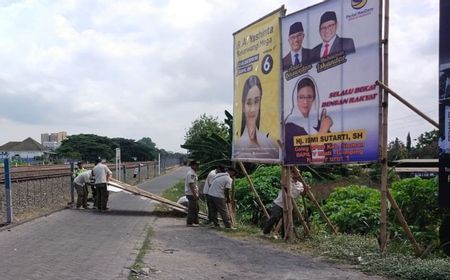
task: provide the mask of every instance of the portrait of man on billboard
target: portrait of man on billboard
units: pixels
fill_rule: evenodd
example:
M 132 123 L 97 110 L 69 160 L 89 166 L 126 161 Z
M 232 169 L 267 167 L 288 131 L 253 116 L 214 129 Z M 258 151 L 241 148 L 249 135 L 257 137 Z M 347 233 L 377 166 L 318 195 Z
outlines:
M 312 57 L 313 53 L 311 49 L 307 49 L 302 46 L 305 35 L 302 23 L 298 21 L 294 23 L 290 26 L 289 31 L 288 42 L 290 46 L 290 50 L 288 54 L 284 56 L 282 62 L 284 71 L 288 70 L 291 66 L 303 64 L 304 65 L 312 63 Z
M 328 11 L 321 15 L 320 22 L 319 31 L 322 42 L 313 49 L 313 57 L 315 62 L 319 61 L 321 58 L 325 58 L 333 55 L 343 51 L 345 55 L 347 55 L 355 52 L 355 47 L 354 42 L 352 38 L 346 38 L 340 37 L 336 34 L 338 27 L 337 17 L 335 11 Z

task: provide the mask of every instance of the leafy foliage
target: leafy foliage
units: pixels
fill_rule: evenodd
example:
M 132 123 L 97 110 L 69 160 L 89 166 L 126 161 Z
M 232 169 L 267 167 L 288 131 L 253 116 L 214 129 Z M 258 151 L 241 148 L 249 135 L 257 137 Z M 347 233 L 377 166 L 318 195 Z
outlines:
M 68 136 L 68 138 L 62 142 L 61 146 L 57 149 L 57 153 L 61 156 L 69 157 L 78 156 L 74 159 L 80 159 L 84 161 L 93 162 L 99 157 L 107 159 L 112 159 L 115 154 L 115 150 L 118 146 L 114 141 L 106 137 L 99 136 L 92 134 L 81 134 L 77 135 Z
M 251 179 L 266 209 L 271 207 L 273 201 L 276 197 L 280 188 L 281 169 L 280 166 L 259 166 L 250 176 Z M 235 197 L 237 201 L 237 216 L 244 222 L 249 222 L 255 224 L 261 223 L 262 211 L 256 202 L 255 196 L 251 190 L 247 178 L 240 178 L 242 179 L 237 179 L 235 184 L 236 188 Z
M 132 139 L 116 138 L 111 139 L 116 143 L 121 150 L 121 161 L 128 162 L 136 160 L 139 161 L 154 160 L 154 156 L 149 148 L 145 145 Z
M 107 137 L 99 136 L 92 134 L 81 134 L 69 136 L 61 145 L 57 150 L 59 156 L 90 162 L 94 162 L 99 157 L 109 160 L 112 160 L 115 156 L 115 149 L 121 147 L 121 155 L 122 161 L 133 161 L 135 157 L 139 161 L 153 160 L 154 156 L 151 149 L 147 146 L 132 139 L 116 138 L 111 139 Z
M 395 138 L 395 140 L 390 142 L 388 145 L 388 161 L 393 161 L 407 158 L 408 156 L 408 150 L 404 143 L 397 138 Z
M 420 158 L 425 159 L 438 158 L 438 148 L 439 130 L 433 130 L 428 132 L 423 133 L 416 139 L 417 143 L 415 147 L 410 151 L 409 158 Z
M 413 233 L 418 241 L 427 242 L 438 239 L 438 229 L 441 222 L 440 214 L 438 206 L 438 184 L 436 179 L 422 179 L 417 177 L 415 178 L 408 178 L 394 183 L 392 187 L 392 195 L 396 200 L 401 210 Z M 396 223 L 399 232 L 403 235 L 403 233 L 396 219 L 392 218 Z
M 359 234 L 376 233 L 380 222 L 380 193 L 376 190 L 364 186 L 352 185 L 351 186 L 343 187 L 335 189 L 328 199 L 323 207 L 323 209 L 330 219 L 333 224 L 337 225 L 341 232 Z M 315 217 L 315 219 L 319 219 L 319 217 Z
M 193 122 L 191 127 L 186 134 L 185 138 L 185 142 L 181 147 L 189 151 L 189 157 L 200 162 L 200 168 L 199 177 L 205 177 L 210 170 L 215 168 L 219 164 L 226 166 L 231 165 L 231 136 L 229 133 L 232 128 L 226 126 L 232 124 L 232 115 L 225 111 L 227 118 L 225 123 L 221 123 L 215 117 L 203 115 L 198 119 Z

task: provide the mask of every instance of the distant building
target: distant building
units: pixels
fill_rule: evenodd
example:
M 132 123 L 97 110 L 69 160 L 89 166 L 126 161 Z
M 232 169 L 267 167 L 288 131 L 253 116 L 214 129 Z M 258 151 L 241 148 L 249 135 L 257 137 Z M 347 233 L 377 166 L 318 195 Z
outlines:
M 42 145 L 38 142 L 29 137 L 22 141 L 21 142 L 17 141 L 12 141 L 0 146 L 0 159 L 8 158 L 13 159 L 13 158 L 20 159 L 27 162 L 31 162 L 35 160 L 36 157 L 43 157 L 47 153 L 47 149 Z
M 402 178 L 418 177 L 425 178 L 433 178 L 439 174 L 438 159 L 403 159 L 401 160 L 393 161 L 388 165 L 392 166 L 399 176 Z
M 67 138 L 67 132 L 62 131 L 64 132 L 50 133 L 52 134 L 46 133 L 42 133 L 41 136 L 41 144 L 45 147 L 49 149 L 54 150 L 60 146 L 62 141 Z

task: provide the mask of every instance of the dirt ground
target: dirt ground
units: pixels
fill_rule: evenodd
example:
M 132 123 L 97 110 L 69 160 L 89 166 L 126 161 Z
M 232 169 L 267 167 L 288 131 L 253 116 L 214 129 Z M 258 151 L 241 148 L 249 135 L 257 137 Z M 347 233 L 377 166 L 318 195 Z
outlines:
M 140 279 L 269 279 L 285 280 L 292 279 L 312 279 L 316 280 L 333 279 L 345 279 L 352 280 L 357 279 L 380 280 L 385 278 L 374 276 L 369 276 L 351 269 L 349 266 L 332 264 L 306 254 L 299 254 L 282 250 L 268 240 L 261 238 L 235 238 L 222 231 L 203 226 L 195 228 L 185 226 L 185 219 L 169 217 L 152 217 L 150 224 L 152 232 L 150 248 L 143 259 L 143 267 Z

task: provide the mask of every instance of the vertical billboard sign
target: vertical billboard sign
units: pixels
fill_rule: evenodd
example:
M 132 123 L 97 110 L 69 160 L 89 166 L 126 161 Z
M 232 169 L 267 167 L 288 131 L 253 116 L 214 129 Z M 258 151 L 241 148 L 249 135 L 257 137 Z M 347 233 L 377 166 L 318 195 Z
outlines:
M 232 159 L 240 161 L 259 162 L 280 162 L 280 149 L 278 143 L 280 139 L 280 98 L 279 94 L 280 86 L 280 18 L 284 13 L 284 8 L 282 7 L 254 23 L 234 33 L 234 103 Z
M 365 162 L 378 161 L 379 157 L 380 97 L 378 87 L 374 84 L 380 75 L 380 4 L 380 0 L 352 1 L 330 0 L 289 15 L 283 18 L 281 23 L 282 53 L 284 160 L 284 164 L 315 164 Z
M 439 43 L 439 124 L 440 128 L 439 149 L 439 205 L 443 208 L 450 208 L 450 1 L 446 1 L 440 0 L 440 20 Z

